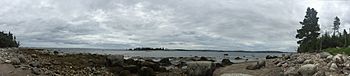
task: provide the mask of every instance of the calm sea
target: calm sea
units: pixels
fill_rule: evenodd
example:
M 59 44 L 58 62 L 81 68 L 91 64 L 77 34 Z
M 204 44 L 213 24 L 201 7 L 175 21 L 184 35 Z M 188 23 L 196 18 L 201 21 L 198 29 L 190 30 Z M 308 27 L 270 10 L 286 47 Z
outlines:
M 156 59 L 154 60 L 158 60 L 165 57 L 192 57 L 196 56 L 201 57 L 210 57 L 215 60 L 218 61 L 220 61 L 225 58 L 229 59 L 234 62 L 240 62 L 247 61 L 244 59 L 248 59 L 248 61 L 255 61 L 263 59 L 268 55 L 276 56 L 280 56 L 283 54 L 288 55 L 292 53 L 255 53 L 237 52 L 224 52 L 206 51 L 135 51 L 125 50 L 107 49 L 86 49 L 68 48 L 52 48 L 48 50 L 54 51 L 58 51 L 66 53 L 83 53 L 102 54 L 118 54 L 123 55 L 127 58 L 136 57 L 151 57 Z M 235 60 L 236 56 L 237 57 L 243 58 L 243 60 Z M 224 54 L 229 54 L 225 56 Z

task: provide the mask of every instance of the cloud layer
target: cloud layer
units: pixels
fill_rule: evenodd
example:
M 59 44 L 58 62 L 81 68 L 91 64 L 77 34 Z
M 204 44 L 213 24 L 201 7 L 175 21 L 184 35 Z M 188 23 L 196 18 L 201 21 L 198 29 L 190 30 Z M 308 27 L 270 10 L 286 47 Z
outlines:
M 311 0 L 307 1 L 293 0 L 270 0 L 267 2 L 264 0 L 256 0 L 252 1 L 248 0 L 182 0 L 103 0 L 99 1 L 93 0 L 37 0 L 33 1 L 23 0 L 5 0 L 0 3 L 0 30 L 13 32 L 21 42 L 23 47 L 62 47 L 85 48 L 122 48 L 145 47 L 159 47 L 172 48 L 195 49 L 211 49 L 234 50 L 271 50 L 294 51 L 297 46 L 295 36 L 296 30 L 302 26 L 298 23 L 304 18 L 306 7 L 312 7 L 316 9 L 320 18 L 319 23 L 323 30 L 329 30 L 335 16 L 340 17 L 343 28 L 349 28 L 350 19 L 348 17 L 350 12 L 348 3 L 350 2 L 341 0 L 337 1 L 321 1 Z

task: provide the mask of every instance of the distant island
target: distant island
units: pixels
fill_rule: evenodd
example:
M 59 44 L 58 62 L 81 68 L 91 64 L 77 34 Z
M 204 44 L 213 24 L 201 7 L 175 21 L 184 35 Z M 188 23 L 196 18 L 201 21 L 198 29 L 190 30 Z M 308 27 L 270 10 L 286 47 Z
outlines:
M 127 50 L 134 51 L 196 51 L 211 52 L 237 52 L 252 53 L 287 53 L 289 52 L 275 51 L 253 51 L 237 50 L 200 50 L 190 49 L 192 50 L 188 49 L 175 49 L 159 48 L 143 47 L 140 47 L 136 48 L 132 48 Z

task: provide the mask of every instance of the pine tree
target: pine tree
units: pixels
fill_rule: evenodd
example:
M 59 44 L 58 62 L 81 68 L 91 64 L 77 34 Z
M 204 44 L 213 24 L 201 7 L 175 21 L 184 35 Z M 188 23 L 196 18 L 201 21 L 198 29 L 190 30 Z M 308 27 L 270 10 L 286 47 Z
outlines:
M 347 47 L 347 39 L 348 35 L 346 30 L 344 28 L 343 33 L 343 37 L 344 43 L 344 47 Z
M 315 52 L 315 50 L 320 46 L 316 45 L 319 43 L 317 37 L 318 39 L 320 29 L 319 27 L 317 13 L 315 9 L 313 8 L 307 8 L 306 14 L 304 20 L 301 22 L 299 23 L 302 25 L 301 29 L 298 29 L 297 32 L 296 38 L 300 39 L 297 43 L 299 44 L 298 51 L 299 52 Z
M 0 32 L 0 48 L 15 47 L 19 47 L 19 43 L 20 44 L 17 40 L 16 42 L 16 36 L 15 38 L 11 32 L 8 33 Z
M 339 31 L 340 19 L 336 16 L 334 20 L 333 27 L 333 33 L 335 36 L 335 33 L 339 33 Z

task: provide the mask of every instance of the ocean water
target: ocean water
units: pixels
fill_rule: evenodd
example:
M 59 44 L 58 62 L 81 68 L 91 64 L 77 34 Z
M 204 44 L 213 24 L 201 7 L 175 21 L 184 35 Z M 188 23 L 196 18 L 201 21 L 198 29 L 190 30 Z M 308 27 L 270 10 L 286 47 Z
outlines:
M 54 51 L 58 51 L 66 53 L 84 53 L 101 54 L 105 55 L 112 54 L 116 54 L 123 55 L 126 57 L 124 58 L 139 57 L 150 57 L 155 59 L 156 60 L 160 60 L 161 58 L 170 57 L 192 57 L 196 56 L 201 57 L 208 57 L 218 62 L 219 62 L 223 59 L 229 59 L 234 62 L 242 62 L 246 61 L 247 58 L 249 62 L 250 61 L 255 61 L 263 59 L 268 55 L 275 56 L 280 56 L 283 54 L 288 55 L 292 53 L 256 53 L 238 52 L 225 52 L 207 51 L 135 51 L 125 50 L 107 49 L 81 49 L 63 48 L 56 48 L 54 49 L 50 49 L 48 50 Z M 244 58 L 241 60 L 235 60 L 236 57 Z M 229 54 L 225 56 L 224 54 Z

